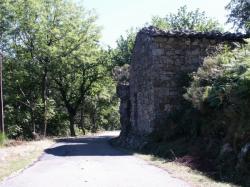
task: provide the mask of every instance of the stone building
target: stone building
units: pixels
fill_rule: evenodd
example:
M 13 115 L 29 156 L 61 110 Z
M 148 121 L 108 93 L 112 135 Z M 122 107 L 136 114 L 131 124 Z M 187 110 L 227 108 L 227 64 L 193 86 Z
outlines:
M 130 77 L 129 86 L 118 86 L 118 94 L 121 99 L 121 104 L 120 108 L 122 129 L 121 138 L 125 139 L 132 134 L 141 137 L 151 133 L 154 129 L 159 121 L 165 117 L 171 112 L 181 107 L 182 94 L 183 90 L 183 79 L 186 75 L 195 71 L 202 65 L 204 58 L 214 53 L 219 50 L 221 45 L 226 43 L 232 46 L 235 43 L 244 43 L 244 39 L 245 35 L 239 33 L 235 34 L 230 33 L 210 32 L 172 31 L 163 31 L 153 27 L 149 27 L 141 29 L 137 35 L 130 68 Z

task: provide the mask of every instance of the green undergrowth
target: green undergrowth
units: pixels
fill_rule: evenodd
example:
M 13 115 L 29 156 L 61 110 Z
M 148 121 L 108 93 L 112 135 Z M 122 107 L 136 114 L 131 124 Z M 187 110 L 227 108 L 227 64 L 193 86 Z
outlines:
M 209 142 L 201 138 L 193 138 L 192 140 L 183 138 L 177 138 L 176 140 L 157 142 L 150 142 L 143 148 L 142 153 L 147 154 L 153 155 L 158 158 L 163 158 L 167 164 L 172 162 L 179 164 L 183 166 L 188 167 L 193 171 L 197 171 L 202 175 L 207 177 L 214 181 L 226 183 L 230 183 L 231 185 L 250 186 L 250 179 L 247 171 L 236 171 L 235 166 L 234 156 L 230 155 L 223 158 L 219 158 L 220 149 L 222 144 L 219 140 L 214 140 L 214 145 L 209 145 Z
M 0 133 L 0 146 L 3 146 L 7 140 L 7 138 L 4 133 Z

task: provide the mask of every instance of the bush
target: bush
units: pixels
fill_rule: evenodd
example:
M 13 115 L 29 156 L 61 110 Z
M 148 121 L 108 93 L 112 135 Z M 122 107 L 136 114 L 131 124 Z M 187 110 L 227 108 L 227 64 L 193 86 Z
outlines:
M 193 74 L 193 80 L 187 90 L 187 92 L 184 96 L 185 99 L 192 103 L 193 107 L 200 111 L 204 115 L 202 127 L 204 136 L 209 135 L 217 135 L 218 138 L 224 138 L 228 141 L 233 144 L 235 149 L 239 149 L 240 144 L 235 142 L 239 142 L 245 143 L 250 140 L 243 134 L 250 134 L 249 128 L 250 129 L 249 125 L 250 119 L 248 106 L 250 102 L 250 46 L 249 44 L 243 49 L 237 49 L 231 53 L 227 50 L 222 54 L 221 54 L 216 57 L 206 59 L 203 66 L 199 69 L 197 73 Z M 240 140 L 239 137 L 246 137 Z
M 7 138 L 4 133 L 0 133 L 0 146 L 4 145 L 5 141 L 6 143 Z

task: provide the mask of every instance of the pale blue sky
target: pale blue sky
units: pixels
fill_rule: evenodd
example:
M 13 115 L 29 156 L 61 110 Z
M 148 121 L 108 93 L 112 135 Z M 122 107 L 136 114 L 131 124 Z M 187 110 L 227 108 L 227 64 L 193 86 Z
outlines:
M 225 6 L 231 1 L 229 0 L 78 0 L 88 9 L 95 9 L 99 17 L 97 23 L 103 27 L 102 33 L 102 37 L 101 41 L 103 45 L 109 45 L 115 47 L 115 43 L 119 36 L 125 34 L 127 30 L 133 27 L 142 27 L 145 23 L 150 21 L 153 15 L 158 15 L 162 17 L 171 12 L 176 12 L 180 6 L 187 5 L 189 10 L 193 10 L 197 8 L 206 12 L 208 16 L 217 19 L 220 23 L 224 24 L 226 21 L 226 15 L 229 13 L 225 10 Z

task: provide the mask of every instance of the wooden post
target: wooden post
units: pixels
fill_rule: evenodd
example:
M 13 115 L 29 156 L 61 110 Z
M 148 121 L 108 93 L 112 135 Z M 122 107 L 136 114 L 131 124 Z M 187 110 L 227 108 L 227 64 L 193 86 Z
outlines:
M 2 66 L 3 60 L 3 56 L 0 52 L 0 132 L 3 133 L 4 133 L 4 120 L 3 105 L 3 98 L 2 83 L 2 70 L 3 64 Z

